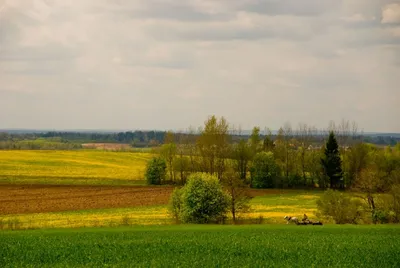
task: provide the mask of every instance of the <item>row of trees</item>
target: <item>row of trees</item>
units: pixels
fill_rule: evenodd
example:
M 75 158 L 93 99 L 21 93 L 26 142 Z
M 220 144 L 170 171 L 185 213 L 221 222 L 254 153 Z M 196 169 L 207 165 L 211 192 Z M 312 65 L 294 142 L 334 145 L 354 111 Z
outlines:
M 255 188 L 319 187 L 324 189 L 355 190 L 361 199 L 353 199 L 349 195 L 329 190 L 319 202 L 319 210 L 326 216 L 333 217 L 337 223 L 355 223 L 364 214 L 369 213 L 374 222 L 398 222 L 400 218 L 398 206 L 400 183 L 400 143 L 393 147 L 378 147 L 364 142 L 357 133 L 357 126 L 353 124 L 350 131 L 350 124 L 344 120 L 337 128 L 332 123 L 324 139 L 323 147 L 314 142 L 322 136 L 314 137 L 314 129 L 303 124 L 295 131 L 287 124 L 279 130 L 278 135 L 260 135 L 260 128 L 255 127 L 248 139 L 235 140 L 232 129 L 224 118 L 211 116 L 197 135 L 167 133 L 165 142 L 158 151 L 159 155 L 150 162 L 147 173 L 148 183 L 157 184 L 166 183 L 185 184 L 187 177 L 191 177 L 189 185 L 204 185 L 199 182 L 192 182 L 204 178 L 195 174 L 208 174 L 224 186 L 234 222 L 237 214 L 246 210 L 249 198 L 247 191 L 248 186 Z M 185 190 L 175 192 L 172 199 L 175 209 L 175 219 L 190 223 L 182 207 L 186 204 L 182 197 Z M 362 206 L 358 203 L 362 198 L 367 206 Z M 387 193 L 376 200 L 377 193 Z M 192 190 L 197 194 L 203 192 L 199 190 Z M 183 189 L 189 189 L 186 184 Z M 384 200 L 383 196 L 390 196 Z
M 133 147 L 153 147 L 158 146 L 163 143 L 166 133 L 165 131 L 132 131 L 112 133 L 102 132 L 59 132 L 13 133 L 0 132 L 0 149 L 37 149 L 36 147 L 32 148 L 25 146 L 21 146 L 21 142 L 33 142 L 39 139 L 50 140 L 59 139 L 64 143 L 72 143 L 76 144 L 97 142 L 100 143 L 120 143 L 129 144 Z
M 58 138 L 51 138 L 45 139 L 43 138 L 23 140 L 14 140 L 0 141 L 0 150 L 72 150 L 81 149 L 82 147 L 81 143 L 76 143 L 63 140 L 57 137 Z
M 87 131 L 83 132 L 75 131 L 63 131 L 65 132 L 53 131 L 47 132 L 33 131 L 29 132 L 25 131 L 12 131 L 8 132 L 0 130 L 0 149 L 36 149 L 37 143 L 35 148 L 31 148 L 28 146 L 21 146 L 18 142 L 25 141 L 34 141 L 38 139 L 47 139 L 45 140 L 59 139 L 64 143 L 72 143 L 76 144 L 87 143 L 120 143 L 129 144 L 133 147 L 156 147 L 164 142 L 167 134 L 167 131 L 142 131 L 110 132 L 105 132 Z M 291 135 L 295 136 L 309 144 L 317 144 L 321 145 L 324 141 L 324 137 L 326 137 L 329 129 L 335 129 L 335 133 L 340 134 L 340 143 L 347 143 L 352 140 L 361 138 L 366 142 L 379 145 L 394 145 L 400 141 L 400 135 L 390 134 L 376 134 L 360 135 L 363 133 L 358 133 L 356 124 L 351 124 L 347 121 L 343 120 L 337 127 L 332 121 L 329 126 L 328 130 L 319 131 L 315 128 L 302 124 L 299 125 L 298 129 L 293 131 L 289 124 L 285 125 L 280 133 L 272 135 L 266 129 L 261 137 L 263 140 L 267 135 L 271 139 L 275 139 L 280 135 Z M 229 132 L 232 141 L 236 142 L 240 140 L 249 138 L 249 133 L 230 127 Z M 192 129 L 187 133 L 176 134 L 178 136 L 192 134 L 191 139 L 197 139 L 201 133 Z
M 398 180 L 400 165 L 400 143 L 393 147 L 381 148 L 364 142 L 360 137 L 356 124 L 343 121 L 336 127 L 332 122 L 327 131 L 323 135 L 314 128 L 301 123 L 295 131 L 288 123 L 278 130 L 278 134 L 274 136 L 269 132 L 261 136 L 259 127 L 254 127 L 252 133 L 248 139 L 235 139 L 241 132 L 229 125 L 225 118 L 217 118 L 211 115 L 196 136 L 193 130 L 183 134 L 166 133 L 164 144 L 158 149 L 159 157 L 165 161 L 167 173 L 163 182 L 184 184 L 189 175 L 196 172 L 204 172 L 215 176 L 221 181 L 226 172 L 233 172 L 243 181 L 255 188 L 299 188 L 310 187 L 347 189 L 355 187 L 359 184 L 360 178 L 369 174 L 379 179 L 381 186 L 377 186 L 377 190 L 381 191 Z M 321 138 L 325 141 L 321 144 L 315 141 Z

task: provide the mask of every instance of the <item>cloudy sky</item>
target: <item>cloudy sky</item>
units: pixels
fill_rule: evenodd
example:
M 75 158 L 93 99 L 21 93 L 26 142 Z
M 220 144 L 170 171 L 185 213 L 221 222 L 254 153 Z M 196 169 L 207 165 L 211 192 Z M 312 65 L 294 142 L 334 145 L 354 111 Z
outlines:
M 320 128 L 327 126 L 330 120 L 338 121 L 344 118 L 355 121 L 366 131 L 383 131 L 400 132 L 400 0 L 145 0 L 0 0 L 0 128 L 101 129 L 181 129 L 191 126 L 200 126 L 209 115 L 225 116 L 229 122 L 247 129 L 255 125 L 277 129 L 287 121 L 295 126 L 301 121 Z

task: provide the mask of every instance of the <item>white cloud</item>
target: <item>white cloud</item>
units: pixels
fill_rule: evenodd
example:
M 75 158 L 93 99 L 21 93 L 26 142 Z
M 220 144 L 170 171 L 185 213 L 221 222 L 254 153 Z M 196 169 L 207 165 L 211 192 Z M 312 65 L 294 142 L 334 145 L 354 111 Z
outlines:
M 382 20 L 381 22 L 385 24 L 390 23 L 400 23 L 400 4 L 394 3 L 393 4 L 389 4 L 383 7 L 382 10 Z

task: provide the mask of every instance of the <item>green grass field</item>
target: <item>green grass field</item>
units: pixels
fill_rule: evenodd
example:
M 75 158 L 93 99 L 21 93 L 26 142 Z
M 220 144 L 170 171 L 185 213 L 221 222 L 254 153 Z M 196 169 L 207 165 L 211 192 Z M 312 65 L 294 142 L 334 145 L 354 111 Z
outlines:
M 12 151 L 0 151 L 0 182 L 7 183 L 51 184 L 78 184 L 105 185 L 109 184 L 114 185 L 135 185 L 144 183 L 144 173 L 147 161 L 153 156 L 149 153 L 115 152 L 109 151 L 89 150 L 67 151 L 51 151 L 16 150 Z
M 104 228 L 69 230 L 44 230 L 4 232 L 0 233 L 0 267 L 6 267 L 140 267 L 398 267 L 400 260 L 400 226 L 286 226 L 272 225 L 244 226 L 190 226 L 116 228 L 112 229 Z

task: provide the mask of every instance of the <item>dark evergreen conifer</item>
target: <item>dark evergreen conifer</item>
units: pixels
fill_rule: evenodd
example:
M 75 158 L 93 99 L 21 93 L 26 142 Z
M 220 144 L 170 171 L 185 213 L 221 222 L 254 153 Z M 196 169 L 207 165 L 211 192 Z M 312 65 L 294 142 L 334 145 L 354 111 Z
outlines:
M 339 147 L 334 133 L 331 131 L 327 142 L 324 151 L 324 158 L 321 159 L 321 163 L 323 167 L 325 173 L 329 178 L 330 188 L 344 188 L 343 181 L 343 172 L 341 167 L 342 163 L 340 156 Z

